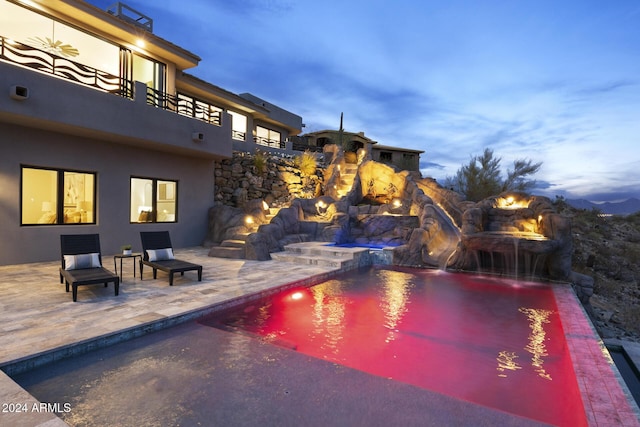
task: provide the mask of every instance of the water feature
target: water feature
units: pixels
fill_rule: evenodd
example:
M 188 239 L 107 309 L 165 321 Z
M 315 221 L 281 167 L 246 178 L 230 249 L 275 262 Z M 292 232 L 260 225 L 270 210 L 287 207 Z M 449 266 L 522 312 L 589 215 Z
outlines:
M 586 425 L 586 419 L 551 288 L 541 283 L 498 280 L 485 277 L 446 273 L 440 271 L 377 267 L 365 271 L 346 273 L 338 280 L 330 280 L 310 288 L 295 289 L 206 320 L 206 324 L 231 331 L 251 334 L 265 341 L 328 361 L 512 413 L 556 425 Z

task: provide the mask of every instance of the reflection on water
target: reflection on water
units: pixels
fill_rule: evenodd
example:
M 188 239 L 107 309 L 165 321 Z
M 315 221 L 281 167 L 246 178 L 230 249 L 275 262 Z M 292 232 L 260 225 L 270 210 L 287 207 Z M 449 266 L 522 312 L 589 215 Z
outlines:
M 333 280 L 329 280 L 323 284 L 315 286 L 311 288 L 314 300 L 312 321 L 314 328 L 312 333 L 316 336 L 320 336 L 324 335 L 326 342 L 325 347 L 333 353 L 337 354 L 339 349 L 338 345 L 343 338 L 343 333 L 345 325 L 344 319 L 345 315 L 345 306 L 344 301 L 341 295 L 342 288 L 340 282 Z
M 384 326 L 389 329 L 385 342 L 388 343 L 394 340 L 396 336 L 396 328 L 402 317 L 407 310 L 407 304 L 409 297 L 409 293 L 414 284 L 411 281 L 413 276 L 402 272 L 386 270 L 382 270 L 377 273 L 384 282 L 382 300 L 380 304 L 385 316 L 385 322 Z
M 500 351 L 497 358 L 498 364 L 497 370 L 501 373 L 497 376 L 506 378 L 508 376 L 504 373 L 506 370 L 515 371 L 523 368 L 518 365 L 516 361 L 515 361 L 518 357 L 515 352 L 504 351 Z
M 545 344 L 546 334 L 543 324 L 550 323 L 549 316 L 554 312 L 549 310 L 520 307 L 518 311 L 526 316 L 529 322 L 530 333 L 528 337 L 528 343 L 523 349 L 532 354 L 531 363 L 538 376 L 547 380 L 552 380 L 551 375 L 543 368 L 544 359 L 548 354 Z M 497 358 L 498 365 L 497 369 L 499 372 L 498 377 L 507 378 L 505 371 L 515 371 L 523 368 L 514 360 L 519 357 L 515 352 L 505 351 L 500 351 Z
M 532 354 L 532 364 L 540 377 L 548 380 L 552 380 L 551 376 L 546 372 L 543 366 L 544 362 L 544 357 L 548 356 L 545 344 L 546 337 L 546 333 L 543 325 L 549 323 L 549 317 L 554 311 L 539 309 L 533 309 L 521 307 L 518 312 L 525 314 L 529 321 L 529 326 L 531 330 L 529 337 L 529 342 L 525 349 Z

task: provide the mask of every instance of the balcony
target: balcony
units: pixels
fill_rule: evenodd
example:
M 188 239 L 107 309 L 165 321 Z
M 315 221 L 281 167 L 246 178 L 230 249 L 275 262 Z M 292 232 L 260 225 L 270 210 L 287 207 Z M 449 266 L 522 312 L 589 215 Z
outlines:
M 178 105 L 174 96 L 150 90 L 141 82 L 131 83 L 91 68 L 24 45 L 9 43 L 6 38 L 0 38 L 0 95 L 0 117 L 0 121 L 31 128 L 41 129 L 137 146 L 146 149 L 165 151 L 183 155 L 217 159 L 230 157 L 232 152 L 231 121 L 227 115 L 219 126 L 195 117 L 178 114 Z M 6 95 L 13 86 L 20 87 L 25 96 L 21 98 Z
M 133 81 L 102 71 L 34 47 L 0 36 L 0 60 L 48 74 L 99 90 L 127 98 L 133 99 Z M 222 110 L 213 110 L 210 105 L 187 96 L 173 95 L 147 87 L 147 104 L 215 125 L 220 126 L 222 119 Z

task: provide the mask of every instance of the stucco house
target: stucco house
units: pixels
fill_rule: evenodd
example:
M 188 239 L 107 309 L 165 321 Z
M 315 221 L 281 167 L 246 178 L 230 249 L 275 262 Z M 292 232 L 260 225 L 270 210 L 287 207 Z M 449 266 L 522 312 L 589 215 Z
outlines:
M 200 245 L 207 231 L 207 213 L 214 200 L 213 162 L 231 157 L 233 150 L 254 151 L 256 146 L 286 149 L 289 137 L 299 134 L 303 125 L 300 117 L 249 94 L 236 95 L 184 72 L 201 62 L 198 56 L 153 34 L 152 19 L 120 3 L 105 11 L 79 0 L 32 0 L 28 2 L 0 0 L 0 224 L 1 230 L 0 265 L 54 260 L 60 257 L 60 234 L 100 233 L 103 253 L 117 253 L 123 244 L 132 244 L 135 251 L 140 249 L 139 231 L 170 230 L 175 247 Z
M 395 166 L 401 169 L 411 171 L 419 171 L 420 156 L 425 151 L 384 145 L 379 144 L 378 142 L 367 137 L 364 132 L 353 133 L 342 130 L 323 130 L 321 131 L 311 132 L 291 139 L 297 142 L 297 146 L 302 150 L 305 146 L 311 151 L 321 151 L 324 146 L 328 144 L 336 144 L 343 147 L 346 151 L 356 151 L 361 148 L 365 148 L 371 152 L 372 159 L 379 162 Z

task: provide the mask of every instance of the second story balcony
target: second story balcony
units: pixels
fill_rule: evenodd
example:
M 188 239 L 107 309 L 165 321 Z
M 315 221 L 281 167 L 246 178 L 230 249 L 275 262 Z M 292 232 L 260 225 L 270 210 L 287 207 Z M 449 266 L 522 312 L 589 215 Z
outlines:
M 231 121 L 228 117 L 218 125 L 177 113 L 176 97 L 149 91 L 142 82 L 128 83 L 114 76 L 103 75 L 99 71 L 60 61 L 58 57 L 27 47 L 18 50 L 3 37 L 0 61 L 0 89 L 0 93 L 10 94 L 0 97 L 0 121 L 27 127 L 43 129 L 143 147 L 148 149 L 172 152 L 183 155 L 202 156 L 213 159 L 230 157 L 232 152 Z M 31 52 L 28 56 L 25 51 Z

